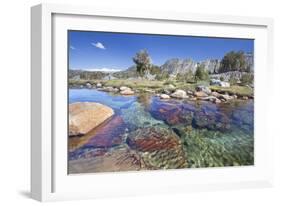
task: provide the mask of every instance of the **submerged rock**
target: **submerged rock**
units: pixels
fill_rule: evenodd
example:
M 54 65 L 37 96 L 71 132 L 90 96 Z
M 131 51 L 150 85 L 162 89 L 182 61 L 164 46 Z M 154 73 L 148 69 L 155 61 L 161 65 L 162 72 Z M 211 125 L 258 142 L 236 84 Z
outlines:
M 180 138 L 172 131 L 166 128 L 154 127 L 139 129 L 135 131 L 130 133 L 126 141 L 130 148 L 138 152 L 141 156 L 147 168 L 154 169 L 168 169 L 183 168 L 187 167 L 187 163 L 181 142 Z
M 126 129 L 126 125 L 123 120 L 120 116 L 114 116 L 113 118 L 106 122 L 106 124 L 99 127 L 92 132 L 91 133 L 92 138 L 86 143 L 86 146 L 96 147 L 103 148 L 107 148 L 118 145 L 122 143 L 122 139 Z
M 72 160 L 69 161 L 69 167 L 68 169 L 70 174 L 83 173 L 105 172 L 126 171 L 133 171 L 140 170 L 144 165 L 142 167 L 142 161 L 140 155 L 139 155 L 135 152 L 125 147 L 120 147 L 122 148 L 115 148 L 101 155 L 97 155 L 92 158 L 91 156 L 89 157 Z
M 205 114 L 204 112 L 200 111 L 201 112 L 196 112 L 194 116 L 193 123 L 195 127 L 202 128 L 206 128 L 213 129 L 213 125 L 215 125 L 216 121 L 215 115 L 213 114 Z
M 212 112 L 206 113 L 202 111 L 197 111 L 199 112 L 194 113 L 193 123 L 193 127 L 201 129 L 205 129 L 204 128 L 211 130 L 221 130 L 221 131 L 230 129 L 230 121 L 228 117 L 222 113 L 216 112 Z
M 237 131 L 225 132 L 212 131 L 204 129 L 202 130 L 191 130 L 187 132 L 185 128 L 176 128 L 183 134 L 181 138 L 188 156 L 188 166 L 193 168 L 212 167 L 232 166 L 239 165 L 252 165 L 254 157 L 253 148 L 253 135 L 250 135 L 244 132 L 239 128 Z
M 161 102 L 161 104 L 158 104 L 151 108 L 150 111 L 151 114 L 154 118 L 162 120 L 167 124 L 171 126 L 173 125 L 180 124 L 191 125 L 193 116 L 193 112 L 195 109 L 192 105 L 184 104 L 176 104 L 168 102 L 164 101 L 166 102 Z
M 145 111 L 145 107 L 140 104 L 141 103 L 135 102 L 129 108 L 123 109 L 122 110 L 122 114 L 124 122 L 131 126 L 134 129 L 140 127 L 146 127 L 158 125 L 162 125 L 164 124 L 163 122 L 153 118 L 149 112 Z
M 223 113 L 228 111 L 219 110 L 217 105 L 212 103 L 220 103 L 220 100 L 211 96 L 209 96 L 203 99 L 207 101 L 192 102 L 184 103 L 179 102 L 177 103 L 170 101 L 172 100 L 166 101 L 158 101 L 161 103 L 156 104 L 152 107 L 150 111 L 151 115 L 155 118 L 163 121 L 170 126 L 177 126 L 181 125 L 186 127 L 187 126 L 191 126 L 195 128 L 201 129 L 205 128 L 211 130 L 228 130 L 230 127 L 230 116 Z M 229 106 L 224 109 L 227 110 Z M 226 106 L 222 106 L 222 110 L 223 108 Z
M 252 111 L 248 111 L 243 109 L 240 109 L 233 112 L 232 117 L 235 124 L 240 125 L 244 125 L 242 124 L 248 125 L 252 127 L 253 127 L 254 123 L 254 115 L 252 115 Z
M 102 123 L 109 118 L 114 114 L 114 112 L 111 108 L 106 106 L 99 103 L 89 102 L 76 102 L 78 103 L 73 103 L 69 105 L 69 136 L 73 136 L 86 134 L 87 133 Z

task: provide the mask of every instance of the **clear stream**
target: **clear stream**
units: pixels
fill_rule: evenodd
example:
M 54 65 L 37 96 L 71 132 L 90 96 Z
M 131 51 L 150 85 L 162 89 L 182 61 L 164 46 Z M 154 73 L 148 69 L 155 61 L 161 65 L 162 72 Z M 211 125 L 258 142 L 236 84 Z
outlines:
M 239 100 L 228 103 L 216 104 L 205 101 L 200 101 L 178 100 L 173 99 L 169 100 L 161 100 L 160 98 L 150 94 L 141 94 L 137 96 L 122 96 L 92 89 L 69 89 L 69 103 L 80 102 L 97 102 L 111 107 L 115 113 L 113 122 L 106 122 L 101 126 L 106 128 L 110 126 L 111 131 L 100 134 L 93 133 L 92 136 L 78 146 L 69 148 L 69 159 L 73 160 L 81 158 L 82 151 L 93 147 L 106 148 L 113 147 L 117 144 L 114 138 L 118 135 L 131 132 L 139 128 L 150 127 L 164 127 L 169 129 L 179 136 L 182 141 L 188 164 L 188 167 L 208 167 L 229 166 L 250 165 L 254 165 L 254 104 L 253 100 Z M 116 129 L 112 128 L 116 124 Z M 126 144 L 125 142 L 120 144 Z

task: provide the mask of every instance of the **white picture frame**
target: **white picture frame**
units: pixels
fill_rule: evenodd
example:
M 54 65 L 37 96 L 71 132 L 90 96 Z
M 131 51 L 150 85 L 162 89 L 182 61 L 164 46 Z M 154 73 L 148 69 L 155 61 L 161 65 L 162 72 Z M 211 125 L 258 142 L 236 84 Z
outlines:
M 217 189 L 233 189 L 253 187 L 268 187 L 273 185 L 273 137 L 267 119 L 266 108 L 270 108 L 271 103 L 268 98 L 272 85 L 270 80 L 273 75 L 273 19 L 265 18 L 194 14 L 170 12 L 172 13 L 160 12 L 127 10 L 51 4 L 41 4 L 31 8 L 31 34 L 32 64 L 31 106 L 32 110 L 31 149 L 31 197 L 37 200 L 44 201 L 79 199 L 142 194 L 199 191 L 207 191 Z M 67 53 L 65 49 L 67 44 L 65 33 L 68 29 L 93 30 L 145 33 L 169 33 L 165 28 L 168 24 L 170 28 L 174 28 L 171 34 L 185 34 L 203 36 L 236 37 L 250 37 L 255 39 L 255 158 L 255 166 L 249 167 L 214 168 L 137 172 L 127 172 L 100 174 L 80 175 L 69 176 L 67 173 L 66 162 L 67 157 L 65 139 L 57 134 L 63 134 L 67 118 L 65 105 L 67 104 L 66 87 L 67 78 L 65 68 Z M 260 84 L 262 82 L 267 82 L 267 90 Z M 267 92 L 267 98 L 262 98 L 263 92 Z M 115 25 L 118 20 L 118 27 Z

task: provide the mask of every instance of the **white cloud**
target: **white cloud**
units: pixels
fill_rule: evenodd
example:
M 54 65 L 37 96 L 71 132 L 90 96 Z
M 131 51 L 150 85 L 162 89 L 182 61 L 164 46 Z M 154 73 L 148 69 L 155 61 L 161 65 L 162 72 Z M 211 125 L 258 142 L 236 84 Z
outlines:
M 75 50 L 76 48 L 74 46 L 70 45 L 70 49 Z
M 121 71 L 121 69 L 106 68 L 75 68 L 72 70 L 76 70 L 91 71 L 98 71 L 102 72 L 111 73 Z
M 96 42 L 98 43 L 91 43 L 92 45 L 100 49 L 106 50 L 104 49 L 106 49 L 104 45 L 100 42 Z

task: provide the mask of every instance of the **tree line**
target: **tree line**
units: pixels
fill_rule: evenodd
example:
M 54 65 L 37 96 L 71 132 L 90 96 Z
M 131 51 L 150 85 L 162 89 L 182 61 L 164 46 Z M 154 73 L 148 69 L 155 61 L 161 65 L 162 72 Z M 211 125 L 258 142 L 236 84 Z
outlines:
M 163 79 L 167 79 L 169 76 L 169 74 L 161 71 L 160 67 L 152 64 L 152 62 L 151 58 L 148 53 L 147 50 L 142 50 L 138 52 L 137 52 L 135 56 L 133 57 L 133 61 L 136 65 L 137 73 L 142 77 L 149 72 L 151 74 L 156 74 L 156 79 L 160 80 Z M 219 73 L 233 71 L 250 72 L 250 67 L 247 63 L 246 56 L 244 52 L 242 51 L 234 52 L 236 51 L 231 51 L 227 53 L 226 53 L 221 62 L 220 68 L 219 69 Z M 208 80 L 209 78 L 209 72 L 205 69 L 204 65 L 201 64 L 197 66 L 195 73 L 191 71 L 184 75 L 181 74 L 176 76 L 178 80 L 189 81 L 196 80 L 194 81 L 203 80 Z

